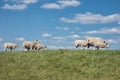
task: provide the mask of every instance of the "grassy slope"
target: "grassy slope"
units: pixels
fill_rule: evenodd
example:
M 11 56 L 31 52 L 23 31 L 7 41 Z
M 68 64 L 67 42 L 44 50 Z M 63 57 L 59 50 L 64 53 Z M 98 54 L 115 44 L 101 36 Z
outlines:
M 120 80 L 120 50 L 116 51 L 115 50 L 113 51 L 95 51 L 73 50 L 50 50 L 46 51 L 39 51 L 21 52 L 0 52 L 0 80 Z

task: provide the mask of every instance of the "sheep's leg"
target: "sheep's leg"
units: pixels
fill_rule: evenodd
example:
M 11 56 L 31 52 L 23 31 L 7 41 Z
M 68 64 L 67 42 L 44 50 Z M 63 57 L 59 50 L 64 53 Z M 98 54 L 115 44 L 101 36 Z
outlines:
M 83 50 L 83 47 L 81 47 L 81 50 Z
M 15 48 L 11 49 L 14 51 L 15 51 Z
M 27 48 L 28 52 L 30 49 L 31 48 Z
M 96 50 L 96 47 L 93 47 L 93 50 Z
M 99 50 L 99 47 L 96 47 L 97 50 Z
M 86 50 L 89 48 L 85 47 L 85 51 Z
M 7 48 L 4 48 L 4 52 L 7 51 Z
M 31 50 L 33 50 L 33 47 L 31 45 L 28 51 Z
M 74 46 L 77 48 L 80 46 L 78 45 Z
M 10 48 L 10 51 L 12 51 L 12 48 Z

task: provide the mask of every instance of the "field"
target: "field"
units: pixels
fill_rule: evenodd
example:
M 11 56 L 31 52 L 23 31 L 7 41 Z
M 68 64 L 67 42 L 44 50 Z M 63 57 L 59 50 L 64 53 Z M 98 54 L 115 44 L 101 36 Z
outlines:
M 47 50 L 43 51 L 28 51 L 30 52 L 25 51 L 7 52 L 0 52 L 0 80 L 120 80 L 120 50 L 94 50 L 96 51 L 90 50 Z

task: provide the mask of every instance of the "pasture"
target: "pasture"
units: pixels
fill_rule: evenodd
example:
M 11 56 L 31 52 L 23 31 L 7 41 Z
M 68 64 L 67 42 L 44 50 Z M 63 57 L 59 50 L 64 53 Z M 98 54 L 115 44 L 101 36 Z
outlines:
M 79 50 L 64 50 L 60 49 L 62 50 L 52 50 L 34 51 L 26 51 L 4 52 L 0 52 L 0 80 L 120 80 L 120 50 Z

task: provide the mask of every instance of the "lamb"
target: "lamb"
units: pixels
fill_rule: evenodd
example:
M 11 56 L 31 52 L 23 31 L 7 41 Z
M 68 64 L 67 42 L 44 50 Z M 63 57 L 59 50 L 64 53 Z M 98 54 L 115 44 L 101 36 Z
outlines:
M 87 48 L 86 49 L 88 48 L 88 42 L 85 40 L 75 40 L 74 44 L 75 42 L 75 46 L 77 49 L 80 45 L 81 47 L 81 49 Z
M 47 49 L 47 46 L 42 45 L 38 44 L 35 46 L 35 50 Z
M 94 44 L 93 44 L 95 48 L 95 49 L 99 50 L 101 48 L 109 48 L 109 43 L 105 41 L 104 42 L 98 41 L 99 42 L 94 42 Z
M 7 51 L 7 49 L 10 49 L 10 51 L 14 50 L 16 50 L 14 49 L 18 47 L 18 43 L 16 44 L 11 43 L 8 42 L 4 43 L 3 47 L 4 45 L 4 51 Z
M 40 43 L 38 40 L 34 40 L 36 41 L 27 41 L 23 42 L 23 47 L 29 51 L 30 50 L 35 50 L 35 46 Z

